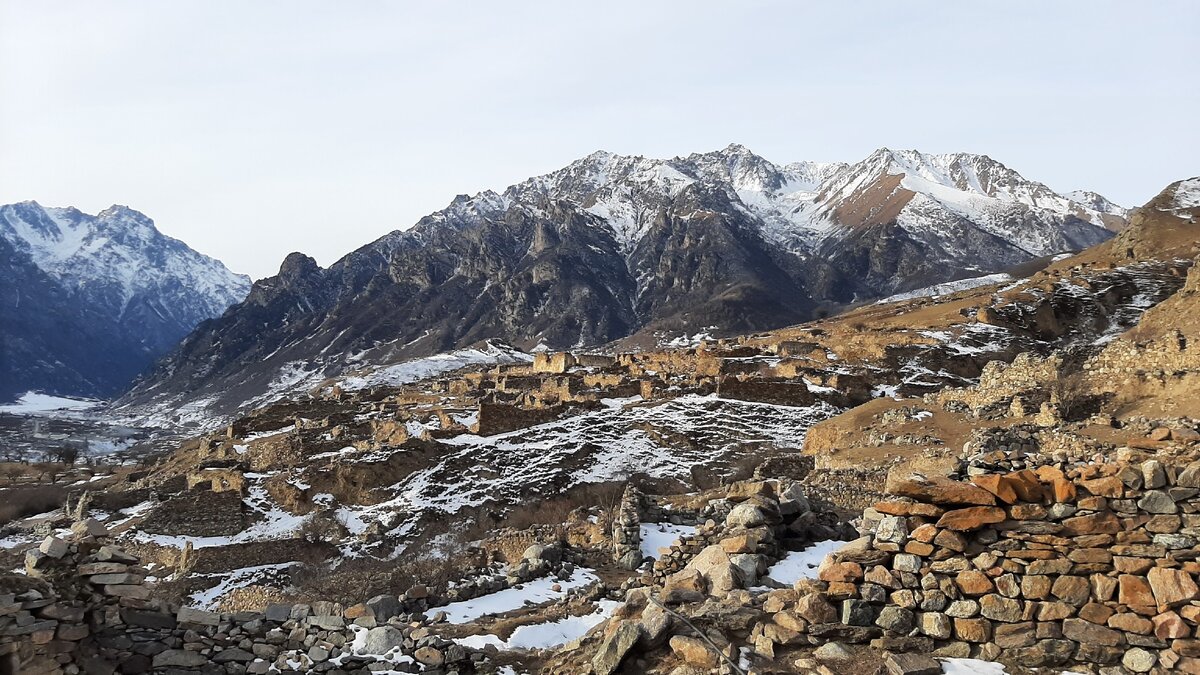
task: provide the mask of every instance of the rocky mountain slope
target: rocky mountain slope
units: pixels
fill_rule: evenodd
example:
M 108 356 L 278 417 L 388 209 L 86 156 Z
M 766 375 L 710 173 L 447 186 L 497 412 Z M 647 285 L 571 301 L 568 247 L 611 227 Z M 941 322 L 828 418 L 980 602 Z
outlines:
M 542 344 L 555 348 L 600 345 L 638 332 L 714 330 L 749 331 L 793 324 L 851 303 L 1002 269 L 1037 257 L 1096 244 L 1124 225 L 1126 211 L 1095 195 L 1081 203 L 1025 178 L 985 155 L 935 155 L 882 149 L 854 164 L 800 163 L 778 166 L 734 144 L 720 151 L 663 160 L 595 153 L 559 170 L 495 192 L 459 197 L 409 230 L 393 232 L 323 269 L 303 254 L 288 255 L 277 276 L 258 282 L 244 303 L 223 317 L 203 325 L 122 400 L 124 404 L 162 403 L 228 413 L 243 401 L 289 387 L 308 385 L 361 364 L 381 364 L 446 351 L 498 336 L 526 349 Z
M 247 277 L 231 273 L 220 262 L 191 250 L 182 242 L 161 234 L 147 216 L 123 206 L 113 206 L 93 216 L 71 208 L 46 208 L 33 201 L 0 206 L 0 370 L 0 401 L 28 390 L 44 390 L 53 394 L 107 397 L 122 391 L 133 378 L 173 347 L 201 321 L 221 314 L 227 307 L 243 299 L 251 286 Z

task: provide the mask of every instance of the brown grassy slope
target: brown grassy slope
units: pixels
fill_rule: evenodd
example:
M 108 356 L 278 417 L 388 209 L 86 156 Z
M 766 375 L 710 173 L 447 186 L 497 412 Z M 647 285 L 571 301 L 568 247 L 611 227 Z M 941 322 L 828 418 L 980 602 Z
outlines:
M 819 464 L 828 468 L 882 466 L 900 463 L 912 466 L 944 463 L 961 448 L 979 422 L 912 399 L 901 401 L 880 398 L 815 426 L 809 433 L 804 451 L 819 456 Z M 869 358 L 880 353 L 890 344 L 922 341 L 919 331 L 949 329 L 970 322 L 973 308 L 990 304 L 1000 287 L 991 285 L 936 299 L 927 298 L 898 303 L 866 306 L 827 320 L 779 330 L 751 341 L 766 344 L 783 339 L 815 341 L 847 358 Z M 1133 214 L 1128 228 L 1113 239 L 1032 273 L 1025 281 L 1002 295 L 1010 298 L 1086 269 L 1115 267 L 1148 260 L 1197 259 L 1200 255 L 1200 210 L 1173 209 L 1175 183 Z M 1120 338 L 1142 343 L 1179 333 L 1200 340 L 1200 272 L 1193 269 L 1183 289 L 1144 314 L 1139 325 Z M 1137 414 L 1157 417 L 1194 415 L 1193 399 L 1147 390 L 1139 403 L 1122 407 L 1122 416 Z M 933 412 L 933 418 L 900 424 L 884 420 L 886 412 L 916 404 Z M 940 444 L 916 443 L 904 445 L 877 441 L 881 431 L 895 435 L 916 434 L 939 438 Z M 1032 421 L 1027 419 L 1011 418 L 989 422 L 983 426 L 1001 426 Z

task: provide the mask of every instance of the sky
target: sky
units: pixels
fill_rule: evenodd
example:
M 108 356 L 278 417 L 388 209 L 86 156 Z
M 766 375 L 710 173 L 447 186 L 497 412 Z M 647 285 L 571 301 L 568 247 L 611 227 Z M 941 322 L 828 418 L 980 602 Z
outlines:
M 165 232 L 255 278 L 272 275 L 288 252 L 304 251 L 326 266 L 350 251 L 447 205 L 455 195 L 497 189 L 561 167 L 597 149 L 662 158 L 713 150 L 737 141 L 773 162 L 859 160 L 878 147 L 984 153 L 1057 190 L 1092 189 L 1129 206 L 1142 204 L 1173 180 L 1199 174 L 1200 2 L 1009 1 L 1003 2 L 771 2 L 759 1 L 452 2 L 177 0 L 0 0 L 0 204 L 26 200 L 95 212 L 117 202 L 144 212 Z

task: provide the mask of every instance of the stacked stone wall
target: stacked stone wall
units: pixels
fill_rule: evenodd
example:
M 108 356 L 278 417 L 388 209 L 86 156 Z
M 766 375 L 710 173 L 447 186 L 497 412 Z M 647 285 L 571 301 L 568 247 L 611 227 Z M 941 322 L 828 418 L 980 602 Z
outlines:
M 473 429 L 475 433 L 486 436 L 515 431 L 551 421 L 558 418 L 563 409 L 558 406 L 539 408 L 526 408 L 522 406 L 499 403 L 488 403 L 480 402 L 478 419 Z
M 814 397 L 804 381 L 769 380 L 757 378 L 742 380 L 732 377 L 726 377 L 721 380 L 717 390 L 718 395 L 724 398 L 781 405 L 804 406 L 814 403 Z
M 146 581 L 148 570 L 138 564 L 138 559 L 105 542 L 107 533 L 101 523 L 91 520 L 76 523 L 72 538 L 50 537 L 26 554 L 26 574 L 0 577 L 0 672 L 29 674 L 88 673 L 263 674 L 274 671 L 306 671 L 363 674 L 381 670 L 441 674 L 475 672 L 488 660 L 485 655 L 434 635 L 428 625 L 441 619 L 438 611 L 426 618 L 432 595 L 423 587 L 414 587 L 402 596 L 378 596 L 349 608 L 333 602 L 268 605 L 263 611 L 230 613 L 175 606 L 154 598 Z M 454 597 L 467 597 L 527 581 L 548 570 L 569 577 L 572 565 L 546 553 L 548 547 L 537 547 L 538 551 L 488 585 L 455 588 Z
M 1200 461 L 1185 463 L 1149 458 L 1142 461 L 1084 465 L 1072 468 L 1047 465 L 1012 473 L 975 475 L 970 482 L 915 476 L 889 481 L 886 498 L 864 514 L 866 535 L 826 558 L 819 571 L 819 580 L 791 611 L 789 639 L 870 641 L 889 649 L 1008 660 L 1032 667 L 1058 667 L 1071 664 L 1120 665 L 1127 671 L 1200 673 Z M 801 631 L 795 631 L 797 615 L 806 622 Z

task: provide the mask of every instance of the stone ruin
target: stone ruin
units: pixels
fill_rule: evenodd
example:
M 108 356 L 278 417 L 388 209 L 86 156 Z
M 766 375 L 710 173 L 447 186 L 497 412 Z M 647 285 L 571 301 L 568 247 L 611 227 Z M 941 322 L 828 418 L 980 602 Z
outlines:
M 613 559 L 621 568 L 635 570 L 641 566 L 643 560 L 641 549 L 640 516 L 642 497 L 639 491 L 630 484 L 624 491 L 613 519 L 612 527 Z
M 198 486 L 206 487 L 215 493 L 226 492 L 235 492 L 241 494 L 245 492 L 245 480 L 244 473 L 240 468 L 222 467 L 205 467 L 186 475 L 186 483 L 188 491 L 194 489 Z
M 378 596 L 349 608 L 329 601 L 295 605 L 274 604 L 259 612 L 225 613 L 172 605 L 155 598 L 146 582 L 149 572 L 136 558 L 108 543 L 104 525 L 92 519 L 75 523 L 71 539 L 49 537 L 25 555 L 26 575 L 0 576 L 0 673 L 47 674 L 226 673 L 230 675 L 264 675 L 271 670 L 367 674 L 379 669 L 444 675 L 473 672 L 485 665 L 488 656 L 433 635 L 425 616 L 427 591 L 414 587 L 404 596 Z M 540 567 L 526 564 L 527 575 L 516 577 L 518 584 Z

